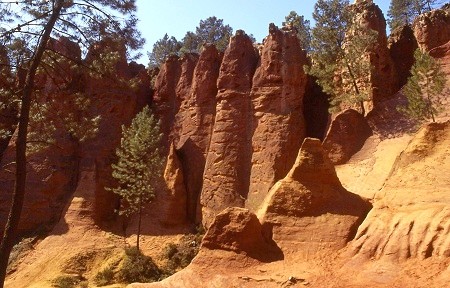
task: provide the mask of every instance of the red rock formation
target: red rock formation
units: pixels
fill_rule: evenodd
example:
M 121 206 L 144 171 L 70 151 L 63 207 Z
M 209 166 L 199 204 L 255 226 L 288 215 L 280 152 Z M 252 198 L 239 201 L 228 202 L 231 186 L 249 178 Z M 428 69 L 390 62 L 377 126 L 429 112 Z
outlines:
M 258 61 L 258 55 L 249 37 L 239 29 L 231 39 L 223 59 L 217 84 L 218 89 L 215 121 L 210 144 L 206 160 L 203 187 L 200 199 L 203 213 L 203 223 L 208 227 L 215 214 L 230 206 L 243 206 L 248 192 L 249 183 L 251 150 L 250 107 L 250 93 L 253 75 Z
M 101 52 L 116 52 L 118 56 L 112 68 L 102 78 L 92 77 L 86 77 L 84 89 L 86 94 L 95 100 L 89 111 L 89 116 L 102 115 L 96 136 L 83 145 L 81 154 L 83 167 L 95 171 L 96 190 L 95 195 L 95 219 L 99 222 L 110 219 L 114 216 L 114 212 L 118 205 L 118 197 L 110 191 L 106 191 L 104 187 L 111 187 L 115 185 L 111 175 L 112 171 L 111 165 L 115 159 L 115 149 L 119 146 L 121 135 L 121 126 L 129 124 L 136 113 L 142 109 L 142 103 L 148 102 L 148 89 L 143 87 L 148 84 L 148 80 L 144 78 L 136 69 L 145 70 L 143 66 L 131 70 L 126 59 L 126 48 L 123 43 L 107 40 L 94 44 L 89 51 L 85 62 L 90 65 Z M 130 88 L 129 83 L 135 82 L 136 89 Z M 132 78 L 133 73 L 136 77 Z
M 0 46 L 0 89 L 2 89 L 2 92 L 0 96 L 0 103 L 4 104 L 0 106 L 0 134 L 4 135 L 0 139 L 0 162 L 3 153 L 7 147 L 11 136 L 7 136 L 8 134 L 11 135 L 14 131 L 14 125 L 16 124 L 17 120 L 18 109 L 15 101 L 11 101 L 12 99 L 11 95 L 16 84 L 11 69 L 6 49 L 2 46 Z
M 391 32 L 388 40 L 388 44 L 390 55 L 394 62 L 398 77 L 398 90 L 407 83 L 407 79 L 410 75 L 410 70 L 414 62 L 414 52 L 418 47 L 417 41 L 414 35 L 412 28 L 408 24 L 400 27 Z
M 331 124 L 330 128 L 324 141 L 323 142 L 323 148 L 326 152 L 328 157 L 333 164 L 342 164 L 348 161 L 352 155 L 359 151 L 368 137 L 372 135 L 372 131 L 365 118 L 358 112 L 352 109 L 349 109 L 339 114 L 338 114 Z
M 269 25 L 269 36 L 265 38 L 264 46 L 261 52 L 261 60 L 254 76 L 251 94 L 253 110 L 253 122 L 254 130 L 252 140 L 252 161 L 249 192 L 246 205 L 251 209 L 257 209 L 273 184 L 285 176 L 295 161 L 300 146 L 305 134 L 305 122 L 303 116 L 303 100 L 307 79 L 302 66 L 306 64 L 306 56 L 301 47 L 295 31 L 281 31 L 273 24 Z
M 372 90 L 372 101 L 374 106 L 395 94 L 398 86 L 395 68 L 387 47 L 386 22 L 383 14 L 380 8 L 370 0 L 360 0 L 351 6 L 356 15 L 356 20 L 364 27 L 366 27 L 378 32 L 378 37 L 377 41 L 370 52 L 370 60 L 372 68 L 371 80 Z
M 210 44 L 204 47 L 194 71 L 191 90 L 191 94 L 187 102 L 187 107 L 183 109 L 185 116 L 182 123 L 182 132 L 177 147 L 177 151 L 181 158 L 185 177 L 185 183 L 188 195 L 187 214 L 190 221 L 197 222 L 201 221 L 201 211 L 199 203 L 200 193 L 202 188 L 204 167 L 205 167 L 206 156 L 214 124 L 217 88 L 216 84 L 219 72 L 222 56 L 217 50 L 214 45 Z
M 191 87 L 193 79 L 194 74 L 194 70 L 199 59 L 197 54 L 186 54 L 181 58 L 179 59 L 181 68 L 180 77 L 177 84 L 175 92 L 177 97 L 175 109 L 176 113 L 174 119 L 171 129 L 170 141 L 174 141 L 177 146 L 179 140 L 183 125 L 189 116 L 188 114 L 189 104 L 189 99 L 191 96 Z
M 415 19 L 413 23 L 413 27 L 414 33 L 419 45 L 420 49 L 424 51 L 429 51 L 433 48 L 440 46 L 446 43 L 450 40 L 450 9 L 437 9 L 420 15 Z
M 153 97 L 153 108 L 154 112 L 161 122 L 161 131 L 163 134 L 163 141 L 168 148 L 169 145 L 169 138 L 176 114 L 180 105 L 180 103 L 177 97 L 176 90 L 177 84 L 180 78 L 181 69 L 179 60 L 177 56 L 171 55 L 163 64 L 156 78 L 154 86 L 155 93 Z
M 450 41 L 443 45 L 430 50 L 430 55 L 437 59 L 438 59 L 443 71 L 450 77 Z M 449 80 L 447 80 L 447 85 L 450 85 Z
M 202 241 L 201 249 L 221 250 L 232 251 L 238 253 L 243 253 L 253 258 L 266 261 L 270 259 L 273 260 L 280 257 L 279 249 L 271 239 L 264 238 L 262 230 L 262 226 L 257 217 L 247 209 L 235 207 L 231 207 L 226 209 L 217 215 L 204 237 Z
M 345 190 L 337 177 L 334 167 L 329 160 L 318 139 L 306 138 L 303 143 L 295 163 L 286 177 L 275 184 L 270 191 L 266 199 L 265 204 L 259 213 L 265 232 L 273 235 L 273 239 L 285 254 L 299 253 L 306 258 L 315 254 L 331 250 L 337 250 L 344 247 L 353 237 L 359 224 L 364 218 L 370 209 L 370 205 L 358 196 Z
M 34 100 L 45 117 L 46 127 L 42 127 L 43 123 L 31 120 L 29 124 L 29 141 L 37 140 L 33 135 L 48 134 L 51 139 L 38 139 L 38 141 L 48 141 L 53 143 L 35 152 L 30 151 L 31 142 L 27 152 L 27 171 L 26 194 L 19 226 L 18 233 L 35 230 L 39 227 L 45 231 L 47 225 L 55 223 L 59 218 L 68 198 L 75 190 L 78 178 L 79 152 L 79 146 L 77 142 L 65 128 L 58 112 L 64 108 L 69 113 L 71 108 L 66 98 L 70 95 L 80 91 L 79 86 L 81 75 L 73 69 L 66 59 L 62 58 L 53 71 L 54 75 L 38 75 L 38 86 L 42 89 L 43 93 L 36 92 Z M 0 186 L 3 192 L 0 201 L 0 230 L 4 227 L 7 218 L 3 216 L 9 212 L 15 179 L 15 174 L 7 171 L 14 171 L 15 147 L 15 137 L 13 137 L 2 160 L 1 166 L 6 165 L 9 169 L 0 169 Z M 59 40 L 52 40 L 50 48 L 68 58 L 77 60 L 81 53 L 77 44 L 70 42 L 66 37 Z M 50 131 L 53 125 L 57 131 Z
M 183 170 L 181 163 L 173 144 L 170 147 L 166 167 L 164 173 L 164 179 L 167 187 L 167 191 L 157 190 L 156 193 L 156 206 L 164 209 L 157 209 L 161 211 L 158 216 L 159 220 L 165 224 L 173 225 L 185 223 L 187 218 L 187 195 Z

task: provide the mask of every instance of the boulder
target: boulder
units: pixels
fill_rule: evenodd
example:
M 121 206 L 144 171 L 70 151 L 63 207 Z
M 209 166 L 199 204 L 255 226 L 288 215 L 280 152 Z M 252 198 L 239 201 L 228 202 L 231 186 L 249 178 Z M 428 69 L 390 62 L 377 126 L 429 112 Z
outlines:
M 306 56 L 301 47 L 296 31 L 287 29 L 281 30 L 272 23 L 269 27 L 269 35 L 265 38 L 260 61 L 255 73 L 251 93 L 253 112 L 253 121 L 252 152 L 249 193 L 247 198 L 246 207 L 255 210 L 259 206 L 274 183 L 285 176 L 295 161 L 300 146 L 305 134 L 305 123 L 303 115 L 303 98 L 307 81 L 303 68 L 306 63 Z
M 410 75 L 410 70 L 414 63 L 414 51 L 418 48 L 418 44 L 413 31 L 409 25 L 404 25 L 397 28 L 393 31 L 391 33 L 388 40 L 388 46 L 391 58 L 393 59 L 395 68 L 397 72 L 398 80 L 398 90 L 407 83 L 407 79 Z
M 424 13 L 420 15 L 414 20 L 413 25 L 414 34 L 417 40 L 419 46 L 422 51 L 429 51 L 434 48 L 442 45 L 450 41 L 450 9 L 449 8 L 445 9 L 436 9 L 429 12 Z
M 352 109 L 348 109 L 337 115 L 331 123 L 330 128 L 323 142 L 323 148 L 326 152 L 328 157 L 333 164 L 342 164 L 348 161 L 352 155 L 359 151 L 364 144 L 365 140 L 372 135 L 372 131 L 365 118 L 358 112 Z
M 371 207 L 369 203 L 358 196 L 349 192 L 343 188 L 337 176 L 333 165 L 329 160 L 318 139 L 306 138 L 303 143 L 295 163 L 286 177 L 275 184 L 270 191 L 261 210 L 258 214 L 263 226 L 264 232 L 271 236 L 285 255 L 294 254 L 307 258 L 318 254 L 341 249 L 353 238 L 359 225 L 364 219 Z
M 231 206 L 243 207 L 248 193 L 251 159 L 251 101 L 250 94 L 253 76 L 258 60 L 258 54 L 251 40 L 242 30 L 238 30 L 234 36 L 230 38 L 230 43 L 225 52 L 221 66 L 217 83 L 218 90 L 215 121 L 206 160 L 203 185 L 200 200 L 202 206 L 203 224 L 208 227 L 215 215 L 224 209 Z
M 232 251 L 236 253 L 243 253 L 253 258 L 263 261 L 275 260 L 275 258 L 281 256 L 279 249 L 271 239 L 266 239 L 263 235 L 262 226 L 255 214 L 251 213 L 248 209 L 235 207 L 229 207 L 217 215 L 202 240 L 201 249 L 220 250 Z

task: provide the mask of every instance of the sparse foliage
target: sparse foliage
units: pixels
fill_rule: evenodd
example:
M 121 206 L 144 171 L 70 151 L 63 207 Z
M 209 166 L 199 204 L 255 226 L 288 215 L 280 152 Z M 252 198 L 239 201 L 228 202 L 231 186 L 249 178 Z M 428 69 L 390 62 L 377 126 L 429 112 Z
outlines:
M 159 67 L 166 60 L 168 56 L 173 55 L 177 55 L 183 45 L 173 36 L 169 37 L 166 33 L 163 38 L 157 41 L 153 46 L 152 52 L 148 53 L 149 59 L 149 68 Z
M 0 248 L 0 287 L 3 287 L 8 260 L 14 241 L 23 205 L 27 172 L 26 168 L 27 154 L 30 148 L 29 127 L 33 122 L 35 116 L 42 117 L 48 112 L 52 112 L 47 100 L 37 101 L 39 94 L 36 85 L 40 78 L 36 75 L 55 75 L 62 76 L 66 73 L 57 73 L 61 67 L 60 55 L 73 65 L 84 66 L 79 59 L 60 54 L 56 58 L 52 51 L 56 52 L 52 45 L 52 40 L 64 37 L 81 45 L 81 54 L 86 55 L 90 47 L 106 38 L 115 39 L 123 43 L 129 48 L 133 49 L 140 48 L 144 42 L 136 28 L 137 19 L 134 14 L 136 10 L 135 1 L 131 0 L 108 1 L 104 0 L 77 1 L 65 0 L 52 0 L 48 1 L 5 1 L 0 7 L 0 46 L 7 48 L 7 59 L 0 59 L 1 64 L 8 66 L 9 71 L 13 71 L 18 75 L 19 83 L 15 83 L 13 92 L 17 106 L 17 126 L 15 170 L 16 177 L 11 208 Z M 76 137 L 81 136 L 74 130 L 69 133 Z M 38 113 L 35 109 L 47 110 Z M 101 76 L 103 71 L 97 71 Z
M 137 247 L 139 250 L 139 241 L 142 210 L 144 205 L 152 201 L 155 196 L 155 190 L 161 183 L 164 160 L 161 154 L 160 143 L 162 135 L 160 132 L 159 123 L 151 113 L 147 106 L 141 112 L 136 115 L 129 127 L 122 126 L 122 135 L 120 147 L 117 148 L 116 153 L 118 159 L 117 163 L 112 165 L 113 171 L 112 176 L 117 180 L 118 184 L 116 188 L 109 188 L 109 190 L 120 196 L 124 202 L 120 213 L 128 216 L 137 213 L 139 218 L 137 237 Z
M 196 27 L 196 34 L 198 38 L 199 45 L 203 45 L 204 43 L 208 43 L 215 44 L 217 49 L 221 51 L 224 51 L 228 44 L 230 36 L 231 37 L 234 30 L 228 25 L 223 25 L 223 19 L 219 19 L 213 16 L 199 22 L 199 26 Z
M 285 22 L 283 22 L 283 26 L 287 26 L 289 25 L 293 27 L 297 30 L 297 37 L 299 38 L 301 45 L 303 49 L 309 52 L 311 49 L 311 34 L 310 21 L 305 19 L 303 15 L 298 15 L 295 11 L 291 11 L 285 18 Z
M 408 104 L 406 108 L 402 110 L 403 112 L 411 117 L 421 120 L 430 119 L 435 123 L 435 116 L 439 113 L 443 106 L 442 102 L 443 98 L 442 92 L 445 87 L 446 82 L 446 78 L 438 62 L 427 53 L 417 49 L 414 54 L 415 58 L 415 63 L 411 69 L 411 75 L 403 90 L 408 100 Z
M 348 1 L 344 0 L 320 0 L 316 3 L 313 15 L 316 25 L 312 30 L 313 37 L 311 44 L 312 49 L 311 53 L 312 63 L 311 67 L 305 67 L 308 73 L 317 78 L 318 84 L 322 87 L 323 91 L 331 96 L 330 103 L 333 110 L 337 111 L 344 107 L 359 105 L 361 114 L 365 114 L 364 101 L 370 100 L 371 92 L 370 81 L 371 69 L 368 51 L 376 40 L 377 36 L 376 32 L 368 28 L 363 27 L 358 21 L 357 16 L 348 9 Z
M 388 12 L 388 21 L 391 31 L 400 26 L 405 25 L 411 24 L 415 18 L 422 13 L 430 11 L 434 8 L 442 4 L 442 1 L 434 0 L 391 0 Z

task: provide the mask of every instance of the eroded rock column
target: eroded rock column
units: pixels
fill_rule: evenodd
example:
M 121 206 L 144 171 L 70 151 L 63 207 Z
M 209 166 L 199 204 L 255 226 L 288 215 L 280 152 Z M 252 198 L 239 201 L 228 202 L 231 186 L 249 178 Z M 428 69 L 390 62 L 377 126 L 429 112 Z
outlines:
M 203 218 L 203 224 L 208 227 L 215 215 L 227 207 L 234 206 L 243 207 L 248 191 L 251 160 L 251 138 L 250 119 L 251 107 L 250 94 L 253 76 L 258 60 L 258 55 L 249 37 L 243 31 L 237 30 L 236 35 L 231 38 L 230 43 L 225 53 L 221 67 L 217 84 L 218 90 L 215 122 L 205 165 L 203 188 L 200 201 L 202 206 Z
M 246 205 L 251 209 L 256 209 L 275 182 L 283 178 L 287 173 L 294 163 L 305 134 L 305 123 L 303 115 L 303 98 L 307 81 L 303 68 L 306 63 L 306 56 L 301 47 L 295 32 L 279 30 L 273 23 L 269 25 L 269 35 L 266 39 L 261 54 L 261 61 L 253 79 L 253 86 L 251 94 L 253 110 L 253 119 L 254 131 L 252 139 L 252 162 L 249 193 Z

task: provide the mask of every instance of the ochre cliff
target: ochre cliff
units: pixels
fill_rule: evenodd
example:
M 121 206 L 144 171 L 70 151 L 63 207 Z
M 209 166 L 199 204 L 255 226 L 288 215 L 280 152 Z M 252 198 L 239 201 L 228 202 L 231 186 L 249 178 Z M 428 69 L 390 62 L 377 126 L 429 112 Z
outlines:
M 252 85 L 252 80 L 258 60 L 258 55 L 249 37 L 242 31 L 237 31 L 236 35 L 231 38 L 230 43 L 225 52 L 219 74 L 217 85 L 218 89 L 215 121 L 207 155 L 204 173 L 203 186 L 200 198 L 200 202 L 202 206 L 203 223 L 210 224 L 215 214 L 230 206 L 243 207 L 248 193 L 251 150 L 251 102 L 250 93 Z
M 303 112 L 303 98 L 307 81 L 303 68 L 306 63 L 306 56 L 301 47 L 295 31 L 285 30 L 280 30 L 272 23 L 269 29 L 269 35 L 265 38 L 264 45 L 261 51 L 261 58 L 253 79 L 253 86 L 251 91 L 252 111 L 253 116 L 252 123 L 252 152 L 250 178 L 250 184 L 247 199 L 247 207 L 256 210 L 274 183 L 285 176 L 294 162 L 302 140 L 305 136 L 306 128 Z

